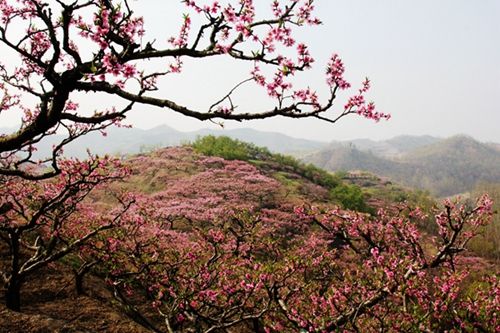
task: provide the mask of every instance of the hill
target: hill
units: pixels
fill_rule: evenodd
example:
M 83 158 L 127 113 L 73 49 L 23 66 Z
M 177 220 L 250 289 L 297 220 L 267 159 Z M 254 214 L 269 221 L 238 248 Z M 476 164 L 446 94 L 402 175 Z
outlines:
M 421 141 L 413 142 L 407 138 L 392 141 L 404 149 L 409 149 L 397 158 L 389 158 L 359 149 L 354 145 L 330 147 L 304 157 L 303 159 L 325 169 L 334 171 L 345 170 L 363 170 L 387 177 L 412 187 L 428 190 L 438 196 L 448 196 L 469 191 L 479 182 L 500 182 L 500 151 L 488 144 L 481 143 L 468 136 L 456 136 L 451 138 L 436 141 L 432 138 L 427 138 Z M 425 145 L 425 141 L 434 143 Z
M 383 176 L 396 174 L 399 169 L 399 163 L 390 160 L 376 155 L 370 151 L 365 151 L 357 148 L 357 146 L 350 144 L 352 145 L 339 145 L 331 146 L 327 149 L 323 149 L 317 152 L 303 158 L 303 161 L 308 162 L 330 171 L 343 171 L 362 170 L 371 172 Z
M 208 135 L 229 137 L 267 148 L 271 152 L 289 154 L 300 158 L 304 161 L 332 171 L 347 170 L 362 170 L 395 180 L 409 186 L 431 191 L 434 195 L 445 196 L 468 191 L 479 181 L 497 181 L 498 169 L 495 165 L 496 158 L 500 152 L 499 144 L 493 143 L 479 143 L 461 151 L 461 142 L 449 143 L 458 139 L 444 139 L 431 136 L 413 136 L 405 135 L 386 140 L 378 141 L 367 139 L 356 139 L 349 141 L 335 141 L 328 143 L 291 137 L 280 133 L 264 132 L 246 128 L 230 130 L 215 130 L 205 129 L 189 132 L 182 132 L 164 125 L 147 130 L 132 128 L 113 128 L 107 131 L 106 144 L 102 144 L 103 140 L 101 133 L 91 133 L 66 146 L 64 155 L 85 158 L 88 150 L 96 154 L 130 155 L 194 141 L 199 137 Z M 44 158 L 60 137 L 55 136 L 41 142 L 33 155 Z M 7 133 L 13 129 L 0 128 L 0 133 Z M 470 141 L 475 141 L 471 138 L 466 139 Z
M 63 153 L 67 156 L 86 158 L 88 150 L 99 155 L 109 154 L 128 155 L 149 151 L 162 147 L 168 147 L 194 141 L 198 138 L 206 135 L 225 136 L 267 148 L 270 152 L 291 154 L 317 166 L 331 171 L 350 170 L 363 170 L 392 179 L 408 186 L 429 191 L 438 196 L 447 196 L 469 191 L 480 181 L 499 181 L 499 172 L 498 164 L 500 149 L 498 143 L 480 143 L 469 137 L 460 136 L 444 139 L 431 136 L 398 136 L 391 139 L 379 141 L 367 139 L 357 139 L 349 141 L 334 141 L 330 143 L 295 138 L 279 133 L 257 131 L 252 129 L 216 130 L 205 129 L 189 132 L 182 132 L 163 125 L 147 130 L 132 128 L 112 128 L 107 132 L 106 145 L 102 144 L 102 133 L 91 133 L 68 145 Z M 44 158 L 60 137 L 55 136 L 41 142 L 33 155 Z M 9 133 L 9 128 L 0 128 L 0 133 Z
M 0 331 L 17 332 L 142 331 L 137 322 L 153 331 L 164 331 L 189 332 L 191 327 L 216 327 L 226 320 L 234 333 L 259 332 L 264 324 L 271 325 L 282 312 L 277 308 L 266 308 L 273 301 L 277 292 L 294 290 L 293 300 L 287 303 L 315 320 L 317 311 L 307 311 L 313 306 L 324 307 L 310 301 L 310 295 L 317 297 L 318 291 L 330 288 L 342 288 L 347 284 L 370 286 L 376 292 L 379 288 L 379 270 L 371 257 L 374 244 L 390 245 L 385 239 L 389 233 L 398 240 L 403 229 L 405 237 L 416 237 L 417 231 L 413 223 L 402 223 L 399 207 L 389 208 L 385 211 L 398 213 L 398 219 L 375 218 L 374 211 L 389 204 L 405 201 L 429 207 L 425 193 L 409 192 L 387 180 L 364 173 L 333 174 L 290 157 L 270 152 L 266 149 L 225 137 L 208 136 L 199 139 L 189 146 L 164 148 L 132 156 L 125 159 L 131 174 L 125 181 L 114 183 L 95 192 L 89 199 L 91 216 L 99 217 L 112 201 L 111 193 L 126 192 L 133 198 L 133 208 L 120 217 L 119 225 L 100 234 L 89 242 L 78 252 L 30 277 L 24 288 L 22 314 L 14 313 L 1 306 Z M 74 280 L 81 267 L 94 262 L 93 270 L 84 277 L 83 291 L 88 294 L 75 295 Z M 251 320 L 240 321 L 242 315 L 264 309 L 262 322 Z M 492 266 L 480 258 L 467 258 L 459 267 L 472 260 L 479 269 L 490 270 Z M 418 219 L 417 226 L 423 227 L 425 245 L 432 230 L 426 226 L 427 219 Z M 411 252 L 409 248 L 394 246 L 397 260 Z M 0 265 L 8 265 L 5 246 L 2 242 Z M 73 225 L 56 234 L 65 242 L 66 232 L 72 234 Z M 294 331 L 295 326 L 283 322 L 286 327 L 275 331 Z M 185 320 L 186 314 L 201 317 L 200 321 Z M 323 316 L 329 318 L 332 309 L 327 307 Z M 84 227 L 85 219 L 76 219 L 80 227 Z M 267 283 L 277 291 L 269 293 Z M 344 224 L 342 234 L 335 230 Z M 356 265 L 364 265 L 362 269 L 353 269 Z M 204 320 L 216 317 L 218 322 Z M 319 215 L 308 216 L 309 210 Z M 365 218 L 370 224 L 360 224 Z M 399 275 L 408 269 L 403 266 Z M 375 223 L 374 230 L 367 229 Z M 350 285 L 348 290 L 358 290 Z
M 185 132 L 179 131 L 165 125 L 161 125 L 150 129 L 128 128 L 111 128 L 106 131 L 106 144 L 102 145 L 103 139 L 102 134 L 98 132 L 90 133 L 65 146 L 64 156 L 86 158 L 88 149 L 95 154 L 131 155 L 164 147 L 177 146 L 187 142 L 195 141 L 199 137 L 208 135 L 221 136 L 226 136 L 265 147 L 276 153 L 295 153 L 315 151 L 327 145 L 328 143 L 291 137 L 280 133 L 264 132 L 246 128 L 229 130 L 220 130 L 202 129 L 197 131 Z M 37 145 L 38 152 L 34 156 L 45 157 L 52 147 L 62 139 L 62 135 L 56 135 L 48 138 Z M 0 128 L 0 133 L 9 133 L 13 129 Z
M 422 136 L 418 136 L 402 135 L 403 136 L 398 136 L 391 139 L 386 140 L 385 142 L 393 147 L 398 150 L 399 154 L 404 154 L 409 152 L 415 149 L 439 142 L 443 140 L 443 139 L 430 136 L 426 135 Z
M 378 141 L 367 139 L 355 139 L 350 141 L 338 142 L 344 145 L 351 145 L 362 151 L 371 152 L 375 155 L 381 157 L 397 157 L 418 148 L 434 143 L 438 142 L 443 139 L 430 136 L 416 136 L 402 135 L 386 140 Z
M 109 200 L 107 191 L 116 188 L 135 192 L 137 204 L 145 206 L 141 216 L 152 213 L 156 224 L 169 223 L 172 230 L 186 234 L 205 225 L 218 226 L 231 216 L 258 215 L 259 222 L 270 226 L 273 233 L 278 231 L 286 236 L 288 243 L 303 232 L 294 209 L 296 205 L 307 203 L 328 206 L 335 202 L 345 207 L 353 203 L 360 207 L 364 202 L 356 186 L 344 184 L 340 178 L 311 166 L 304 165 L 294 159 L 271 153 L 265 149 L 226 138 L 206 137 L 195 142 L 194 148 L 189 146 L 164 148 L 132 156 L 126 160 L 132 174 L 125 183 L 118 183 L 93 195 L 90 201 L 99 202 Z M 116 274 L 118 265 L 110 257 L 100 263 L 100 268 L 87 275 L 84 281 L 85 294 L 77 295 L 73 286 L 74 276 L 83 258 L 75 255 L 45 269 L 33 276 L 27 281 L 22 297 L 23 302 L 22 313 L 13 312 L 0 305 L 3 320 L 0 320 L 0 331 L 5 332 L 144 332 L 149 331 L 126 316 L 127 312 L 136 320 L 140 320 L 129 309 L 142 308 L 150 325 L 162 326 L 162 319 L 154 316 L 155 309 L 150 307 L 151 301 L 140 294 L 135 296 L 131 304 L 122 305 L 112 286 L 104 282 L 106 268 Z M 0 242 L 1 266 L 8 265 L 5 245 Z M 260 243 L 272 236 L 275 244 L 277 240 L 275 235 L 266 235 L 263 229 L 257 236 Z M 99 249 L 111 239 L 109 234 L 96 239 Z M 184 244 L 178 240 L 168 244 L 166 252 Z M 139 248 L 144 257 L 147 244 L 142 244 Z M 148 237 L 147 241 L 156 240 L 164 235 L 160 234 L 153 238 Z M 252 332 L 242 327 L 235 332 Z M 120 254 L 114 247 L 114 258 Z M 343 193 L 340 198 L 332 190 Z M 140 231 L 148 228 L 143 224 Z M 136 258 L 135 252 L 130 258 Z
M 416 150 L 404 156 L 403 161 L 414 166 L 414 173 L 413 177 L 408 176 L 409 184 L 415 184 L 419 183 L 421 187 L 436 190 L 438 194 L 449 195 L 469 191 L 479 182 L 496 182 L 500 181 L 500 152 L 467 136 L 456 136 L 428 146 Z

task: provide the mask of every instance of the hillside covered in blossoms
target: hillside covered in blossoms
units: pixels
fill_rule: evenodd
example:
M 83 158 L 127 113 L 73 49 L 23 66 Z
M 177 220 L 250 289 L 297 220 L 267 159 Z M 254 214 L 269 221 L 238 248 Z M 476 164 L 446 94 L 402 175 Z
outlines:
M 374 178 L 364 187 L 349 184 L 341 178 L 283 155 L 271 154 L 265 149 L 226 138 L 205 137 L 190 146 L 166 148 L 149 153 L 132 156 L 124 161 L 129 175 L 122 181 L 115 181 L 99 189 L 83 202 L 94 216 L 103 216 L 128 199 L 130 206 L 121 216 L 115 228 L 102 232 L 61 262 L 46 269 L 44 273 L 54 281 L 44 286 L 45 298 L 39 299 L 26 289 L 21 298 L 27 298 L 23 312 L 39 315 L 38 324 L 2 311 L 33 331 L 90 328 L 109 331 L 124 329 L 182 332 L 219 330 L 227 324 L 237 332 L 274 331 L 293 331 L 295 326 L 321 331 L 325 324 L 349 327 L 377 327 L 381 322 L 378 313 L 385 313 L 384 325 L 396 330 L 411 328 L 424 311 L 429 311 L 419 325 L 438 327 L 459 319 L 454 312 L 470 316 L 467 307 L 474 280 L 484 273 L 497 270 L 499 266 L 470 252 L 455 263 L 458 270 L 423 270 L 410 279 L 407 269 L 416 256 L 429 266 L 435 259 L 439 235 L 446 231 L 423 212 L 413 210 L 412 206 L 426 204 L 431 211 L 430 199 Z M 60 242 L 69 243 L 93 225 L 82 224 L 78 230 L 62 227 L 56 232 Z M 382 286 L 404 278 L 408 284 L 403 292 L 408 299 L 402 303 L 400 296 L 386 294 Z M 497 309 L 496 299 L 476 315 L 482 326 Z M 373 302 L 363 313 L 349 320 L 349 309 L 362 306 L 368 301 Z M 104 308 L 90 323 L 87 316 L 95 306 Z M 433 285 L 439 281 L 450 289 L 434 289 Z M 44 231 L 42 238 L 49 242 L 53 234 Z M 465 272 L 472 264 L 476 272 L 471 275 Z M 37 285 L 39 277 L 34 277 L 27 285 Z M 390 217 L 396 210 L 404 214 L 397 218 Z M 2 329 L 15 331 L 6 321 Z M 498 282 L 488 280 L 484 287 Z M 401 312 L 401 306 L 412 310 Z M 74 308 L 73 301 L 83 306 Z M 391 206 L 390 211 L 379 210 Z M 75 322 L 67 319 L 76 316 Z

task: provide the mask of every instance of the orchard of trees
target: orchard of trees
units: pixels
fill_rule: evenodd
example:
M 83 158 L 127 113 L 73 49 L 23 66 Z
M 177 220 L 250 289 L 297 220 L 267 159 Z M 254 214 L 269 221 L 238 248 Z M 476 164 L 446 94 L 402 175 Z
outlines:
M 199 172 L 165 190 L 149 193 L 120 186 L 121 182 L 139 172 L 120 159 L 90 155 L 87 160 L 68 159 L 63 156 L 64 146 L 80 137 L 121 123 L 130 112 L 147 105 L 201 120 L 248 120 L 275 117 L 312 118 L 333 123 L 353 113 L 376 121 L 388 118 L 364 98 L 371 85 L 367 79 L 347 97 L 345 105 L 335 103 L 337 95 L 351 87 L 344 77 L 344 64 L 335 53 L 326 65 L 327 96 L 320 96 L 310 87 L 294 87 L 294 77 L 315 63 L 306 44 L 294 40 L 294 33 L 303 26 L 321 24 L 314 14 L 314 0 L 270 1 L 267 10 L 251 0 L 227 1 L 182 1 L 186 7 L 178 35 L 160 40 L 148 40 L 147 22 L 133 12 L 137 2 L 104 0 L 0 0 L 0 47 L 8 62 L 0 61 L 0 116 L 18 114 L 23 121 L 17 130 L 0 136 L 0 241 L 8 259 L 1 266 L 5 306 L 14 311 L 22 311 L 21 289 L 30 287 L 26 279 L 53 262 L 72 256 L 80 259 L 78 290 L 83 291 L 81 278 L 90 268 L 103 275 L 119 301 L 128 305 L 132 316 L 154 332 L 223 332 L 235 327 L 260 332 L 406 331 L 500 331 L 500 288 L 498 278 L 492 275 L 476 282 L 477 291 L 470 292 L 466 265 L 460 255 L 493 215 L 491 198 L 481 195 L 474 205 L 448 201 L 432 217 L 438 231 L 433 237 L 422 234 L 416 226 L 426 215 L 418 208 L 401 206 L 370 213 L 305 204 L 293 208 L 271 205 L 278 196 L 276 182 L 245 161 L 204 156 Z M 167 98 L 170 78 L 183 70 L 186 59 L 202 62 L 214 56 L 248 64 L 248 76 L 205 109 L 196 109 Z M 247 83 L 262 88 L 276 105 L 268 110 L 249 111 L 235 102 L 235 92 Z M 116 106 L 92 112 L 80 106 L 79 98 L 98 100 L 104 96 L 114 99 Z M 132 298 L 140 297 L 162 321 L 153 323 L 133 305 Z M 38 145 L 56 135 L 66 134 L 43 158 L 35 157 Z M 176 164 L 165 167 L 182 168 Z

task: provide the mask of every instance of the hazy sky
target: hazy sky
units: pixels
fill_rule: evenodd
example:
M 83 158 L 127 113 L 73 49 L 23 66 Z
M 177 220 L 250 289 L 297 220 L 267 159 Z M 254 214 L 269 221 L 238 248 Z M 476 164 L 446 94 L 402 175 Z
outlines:
M 283 132 L 294 136 L 324 140 L 364 137 L 380 139 L 402 134 L 426 134 L 445 136 L 461 133 L 469 134 L 481 140 L 500 141 L 500 108 L 497 100 L 500 96 L 500 1 L 496 0 L 341 0 L 317 0 L 317 13 L 323 22 L 322 26 L 309 29 L 298 37 L 310 45 L 312 54 L 316 57 L 315 72 L 308 75 L 311 80 L 306 84 L 321 90 L 324 86 L 323 67 L 332 52 L 338 52 L 344 59 L 348 77 L 355 87 L 366 75 L 372 80 L 373 88 L 369 97 L 375 101 L 380 110 L 391 113 L 393 117 L 390 121 L 376 124 L 358 117 L 352 117 L 334 125 L 315 120 L 298 120 L 276 119 L 242 123 L 225 122 L 226 128 L 245 127 Z M 230 76 L 222 63 L 207 71 L 202 65 L 187 74 L 191 79 L 182 89 L 187 89 L 191 98 L 196 99 L 196 92 L 204 89 L 218 96 L 217 83 L 228 84 L 221 76 Z M 138 127 L 147 127 L 162 123 L 184 130 L 210 126 L 210 124 L 176 117 L 167 119 L 162 110 L 150 119 L 143 114 L 132 120 Z M 174 5 L 157 6 L 152 0 L 141 0 L 146 17 L 150 17 L 155 29 L 168 21 L 178 22 Z M 256 0 L 256 6 L 268 7 L 269 1 Z M 202 77 L 207 74 L 210 80 Z
M 333 125 L 316 120 L 293 120 L 280 118 L 241 123 L 225 121 L 225 128 L 250 127 L 261 130 L 282 132 L 293 136 L 326 141 L 364 137 L 382 139 L 402 134 L 428 134 L 438 136 L 448 136 L 460 133 L 469 134 L 483 141 L 500 141 L 500 108 L 497 101 L 500 95 L 500 0 L 317 0 L 318 15 L 323 22 L 322 26 L 307 29 L 296 37 L 308 44 L 316 61 L 313 71 L 305 76 L 299 83 L 314 88 L 321 92 L 325 90 L 324 67 L 332 52 L 340 53 L 346 65 L 346 76 L 356 88 L 366 75 L 372 80 L 372 89 L 368 99 L 375 101 L 379 110 L 392 114 L 392 120 L 376 124 L 355 116 Z M 229 87 L 248 76 L 249 65 L 242 67 L 219 59 L 207 63 L 186 61 L 184 74 L 173 78 L 168 85 L 162 86 L 164 97 L 175 99 L 194 107 L 205 107 L 222 95 Z M 177 0 L 160 1 L 143 0 L 133 2 L 139 12 L 145 16 L 146 28 L 150 33 L 149 37 L 161 40 L 176 33 L 182 16 L 182 8 Z M 147 128 L 163 124 L 182 130 L 193 130 L 205 127 L 214 128 L 218 125 L 173 115 L 169 111 L 140 108 L 130 114 L 129 121 L 137 127 Z M 267 106 L 264 96 L 259 91 L 247 90 L 240 98 L 238 105 L 245 110 Z M 270 0 L 255 0 L 256 7 L 268 9 Z M 8 125 L 12 120 L 6 119 L 2 125 Z M 339 101 L 338 107 L 342 108 L 343 102 Z

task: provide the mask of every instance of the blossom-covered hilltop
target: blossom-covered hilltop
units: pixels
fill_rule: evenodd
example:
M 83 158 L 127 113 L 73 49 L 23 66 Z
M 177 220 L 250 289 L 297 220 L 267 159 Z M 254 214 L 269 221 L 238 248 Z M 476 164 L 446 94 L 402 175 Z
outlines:
M 465 256 L 456 256 L 489 219 L 492 203 L 488 197 L 479 198 L 474 209 L 448 200 L 441 212 L 431 211 L 433 200 L 417 192 L 410 192 L 372 176 L 333 175 L 289 157 L 270 153 L 265 149 L 224 137 L 200 138 L 190 146 L 165 148 L 146 154 L 135 155 L 123 161 L 129 176 L 99 189 L 81 203 L 80 212 L 88 217 L 78 228 L 61 228 L 57 231 L 40 229 L 41 240 L 57 237 L 62 244 L 68 244 L 98 225 L 112 210 L 117 218 L 110 227 L 79 246 L 77 251 L 27 281 L 22 295 L 23 315 L 2 310 L 5 316 L 0 328 L 7 331 L 53 331 L 61 329 L 108 331 L 142 331 L 153 330 L 169 332 L 214 331 L 230 326 L 236 332 L 293 332 L 303 330 L 313 332 L 331 331 L 341 327 L 350 330 L 383 326 L 390 331 L 409 330 L 417 327 L 435 330 L 462 326 L 496 328 L 498 281 L 492 277 L 483 279 L 478 272 L 497 272 L 499 267 L 469 253 Z M 470 288 L 480 280 L 481 289 L 473 294 Z M 346 184 L 340 176 L 368 187 Z M 477 271 L 471 276 L 466 269 Z

